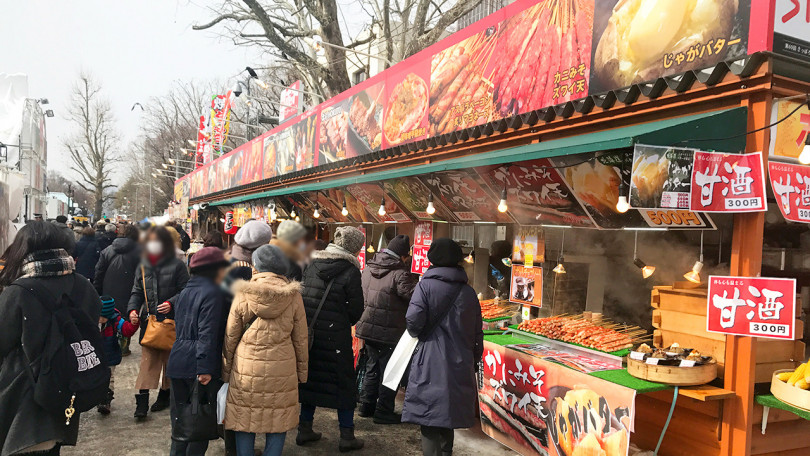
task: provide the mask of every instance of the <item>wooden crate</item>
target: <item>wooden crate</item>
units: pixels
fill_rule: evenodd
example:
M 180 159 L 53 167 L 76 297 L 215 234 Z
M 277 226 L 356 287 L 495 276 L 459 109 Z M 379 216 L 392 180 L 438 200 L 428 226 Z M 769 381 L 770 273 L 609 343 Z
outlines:
M 651 304 L 654 309 L 652 319 L 653 325 L 656 329 L 654 333 L 654 342 L 656 346 L 665 347 L 677 342 L 683 347 L 694 348 L 704 354 L 711 354 L 718 362 L 718 377 L 724 378 L 726 338 L 723 334 L 713 333 L 706 330 L 707 288 L 684 287 L 677 282 L 675 286 L 660 286 L 653 289 L 651 295 Z M 757 383 L 769 383 L 774 370 L 793 368 L 805 359 L 805 344 L 797 340 L 791 341 L 757 338 L 756 343 L 756 353 L 757 363 L 755 377 Z M 803 321 L 797 320 L 795 334 L 800 338 L 804 331 Z

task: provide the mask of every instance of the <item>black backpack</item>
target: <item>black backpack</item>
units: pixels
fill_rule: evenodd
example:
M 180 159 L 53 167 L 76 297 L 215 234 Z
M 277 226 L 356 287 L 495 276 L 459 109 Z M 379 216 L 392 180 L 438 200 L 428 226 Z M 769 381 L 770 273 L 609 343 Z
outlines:
M 104 358 L 102 339 L 97 321 L 92 321 L 91 317 L 77 304 L 82 299 L 89 299 L 91 296 L 80 295 L 77 291 L 77 279 L 74 273 L 70 293 L 57 296 L 45 288 L 40 280 L 32 279 L 19 279 L 13 283 L 27 290 L 36 297 L 36 301 L 51 314 L 50 324 L 46 333 L 43 349 L 38 359 L 28 362 L 28 370 L 34 383 L 34 401 L 44 409 L 66 418 L 66 426 L 75 412 L 84 412 L 106 401 L 111 375 Z M 33 369 L 31 364 L 38 364 L 38 369 Z

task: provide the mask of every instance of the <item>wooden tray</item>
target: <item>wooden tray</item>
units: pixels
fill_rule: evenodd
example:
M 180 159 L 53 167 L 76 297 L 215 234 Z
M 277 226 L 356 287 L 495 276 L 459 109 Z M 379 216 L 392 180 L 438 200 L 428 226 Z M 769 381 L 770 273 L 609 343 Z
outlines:
M 648 364 L 643 361 L 635 360 L 627 357 L 627 371 L 632 376 L 653 382 L 662 383 L 675 386 L 693 386 L 702 385 L 710 382 L 716 378 L 717 374 L 716 362 L 691 367 L 661 366 Z
M 810 411 L 810 391 L 801 389 L 787 384 L 787 383 L 778 379 L 777 374 L 785 372 L 792 372 L 793 370 L 778 370 L 773 374 L 770 392 L 778 399 L 788 404 L 806 411 Z

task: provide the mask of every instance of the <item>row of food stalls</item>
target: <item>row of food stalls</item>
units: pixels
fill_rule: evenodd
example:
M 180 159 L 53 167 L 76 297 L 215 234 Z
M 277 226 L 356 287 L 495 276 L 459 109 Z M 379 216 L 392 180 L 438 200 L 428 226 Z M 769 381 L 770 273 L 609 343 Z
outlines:
M 433 238 L 452 237 L 464 247 L 469 281 L 479 294 L 487 333 L 479 377 L 481 418 L 483 431 L 521 454 L 623 455 L 646 449 L 664 455 L 807 454 L 810 408 L 801 365 L 805 360 L 805 316 L 810 290 L 810 229 L 810 167 L 801 163 L 810 125 L 808 70 L 810 30 L 791 1 L 719 0 L 696 2 L 557 0 L 520 0 L 193 172 L 176 183 L 175 219 L 189 219 L 196 237 L 209 228 L 232 232 L 250 219 L 302 221 L 320 240 L 345 223 L 364 228 L 367 238 L 361 264 L 397 234 L 408 234 L 413 242 L 412 271 L 421 274 L 429 265 L 425 254 Z

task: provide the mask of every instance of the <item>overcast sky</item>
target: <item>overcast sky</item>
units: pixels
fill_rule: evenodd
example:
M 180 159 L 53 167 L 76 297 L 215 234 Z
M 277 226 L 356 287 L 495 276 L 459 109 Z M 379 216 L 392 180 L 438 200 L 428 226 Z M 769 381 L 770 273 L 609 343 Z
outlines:
M 69 159 L 61 140 L 68 134 L 70 128 L 65 117 L 71 87 L 81 70 L 89 71 L 101 84 L 113 107 L 123 141 L 123 151 L 137 133 L 140 111 L 129 111 L 135 102 L 145 103 L 149 97 L 165 93 L 175 80 L 228 78 L 250 65 L 261 66 L 257 53 L 233 46 L 228 40 L 219 38 L 212 31 L 192 31 L 191 25 L 211 18 L 214 14 L 200 5 L 216 5 L 214 0 L 47 0 L 0 0 L 0 30 L 4 42 L 0 49 L 0 72 L 28 74 L 29 80 L 29 97 L 48 98 L 57 117 L 47 119 L 49 150 L 49 172 L 63 172 L 69 168 Z

